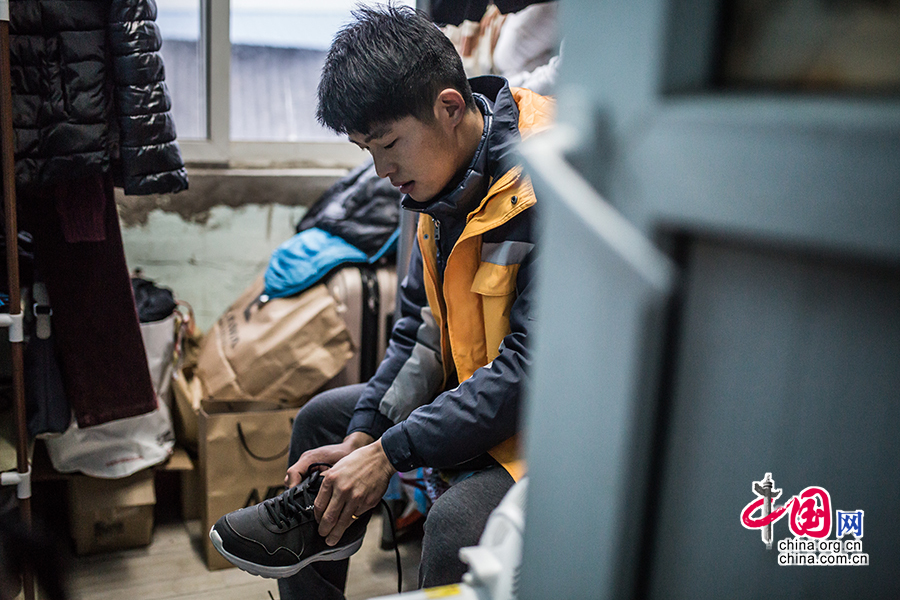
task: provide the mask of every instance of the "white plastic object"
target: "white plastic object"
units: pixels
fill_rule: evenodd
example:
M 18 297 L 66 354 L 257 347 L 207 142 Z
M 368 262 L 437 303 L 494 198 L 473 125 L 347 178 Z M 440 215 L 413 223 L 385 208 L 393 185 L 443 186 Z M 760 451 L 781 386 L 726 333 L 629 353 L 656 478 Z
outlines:
M 17 499 L 27 499 L 31 497 L 31 467 L 27 471 L 23 473 L 17 471 L 3 472 L 0 476 L 0 485 L 6 486 L 9 485 L 17 485 Z
M 460 558 L 469 565 L 469 571 L 465 574 L 462 582 L 475 588 L 483 588 L 488 592 L 486 596 L 494 600 L 514 600 L 522 553 L 522 545 L 525 522 L 525 508 L 527 485 L 527 477 L 512 486 L 498 506 L 490 515 L 478 546 L 460 549 Z
M 52 332 L 51 325 L 52 310 L 50 303 L 49 295 L 45 284 L 41 282 L 35 282 L 32 287 L 33 305 L 33 309 L 35 317 L 35 333 L 38 338 L 46 340 L 50 337 Z
M 24 342 L 24 323 L 23 314 L 19 313 L 14 315 L 3 313 L 0 316 L 0 327 L 9 327 L 9 342 Z

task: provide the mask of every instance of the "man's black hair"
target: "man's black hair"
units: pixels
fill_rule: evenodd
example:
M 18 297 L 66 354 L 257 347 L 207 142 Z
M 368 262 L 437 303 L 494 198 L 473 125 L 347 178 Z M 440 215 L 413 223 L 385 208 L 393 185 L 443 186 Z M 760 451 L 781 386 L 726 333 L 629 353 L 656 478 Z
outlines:
M 433 120 L 433 105 L 439 91 L 451 87 L 461 93 L 469 110 L 475 110 L 474 99 L 460 58 L 452 43 L 424 14 L 409 7 L 388 5 L 376 7 L 359 7 L 353 11 L 354 21 L 342 28 L 336 35 L 326 58 L 318 88 L 317 120 L 334 132 L 368 134 L 374 126 L 410 116 L 429 122 Z

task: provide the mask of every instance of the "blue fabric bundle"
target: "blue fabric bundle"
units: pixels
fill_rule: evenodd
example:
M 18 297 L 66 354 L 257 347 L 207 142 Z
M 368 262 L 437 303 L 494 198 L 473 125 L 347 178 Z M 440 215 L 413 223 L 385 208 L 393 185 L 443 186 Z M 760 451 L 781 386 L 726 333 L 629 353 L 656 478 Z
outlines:
M 282 244 L 272 253 L 265 277 L 265 293 L 269 298 L 286 297 L 296 295 L 317 283 L 334 269 L 342 265 L 352 263 L 375 263 L 389 252 L 395 250 L 399 234 L 399 227 L 375 254 L 371 256 L 339 237 L 315 227 L 301 231 Z

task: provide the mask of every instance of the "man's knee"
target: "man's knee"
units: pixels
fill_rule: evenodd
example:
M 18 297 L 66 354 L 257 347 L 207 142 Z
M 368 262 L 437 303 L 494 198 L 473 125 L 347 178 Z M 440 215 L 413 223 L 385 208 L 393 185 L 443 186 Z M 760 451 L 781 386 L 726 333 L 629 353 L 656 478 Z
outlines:
M 294 420 L 292 436 L 298 436 L 305 432 L 316 428 L 318 424 L 323 422 L 326 418 L 328 413 L 327 397 L 325 403 L 321 400 L 322 394 L 315 396 L 298 410 Z
M 458 505 L 454 504 L 437 502 L 429 511 L 425 523 L 425 534 L 429 540 L 436 542 L 441 547 L 449 548 L 452 557 L 456 557 L 458 548 L 463 546 L 477 544 L 481 531 L 471 531 L 466 516 Z
M 358 384 L 329 390 L 319 393 L 298 410 L 294 420 L 291 439 L 291 450 L 289 463 L 293 464 L 304 451 L 325 445 L 339 443 L 343 439 L 357 400 L 364 389 L 364 385 Z

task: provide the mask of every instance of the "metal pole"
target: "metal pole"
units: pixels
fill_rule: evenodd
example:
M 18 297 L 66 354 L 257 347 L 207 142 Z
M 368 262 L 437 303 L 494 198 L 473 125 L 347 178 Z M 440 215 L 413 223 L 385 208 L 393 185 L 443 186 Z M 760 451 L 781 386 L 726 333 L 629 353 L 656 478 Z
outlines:
M 9 0 L 0 0 L 0 139 L 2 159 L 2 171 L 9 293 L 10 339 L 12 362 L 12 379 L 15 405 L 18 495 L 21 517 L 27 528 L 31 526 L 31 497 L 24 390 L 24 379 L 22 315 L 19 284 L 18 239 L 15 186 L 14 145 L 12 122 L 12 102 L 9 45 Z M 26 565 L 23 575 L 23 587 L 26 600 L 35 600 L 34 581 L 30 570 Z

